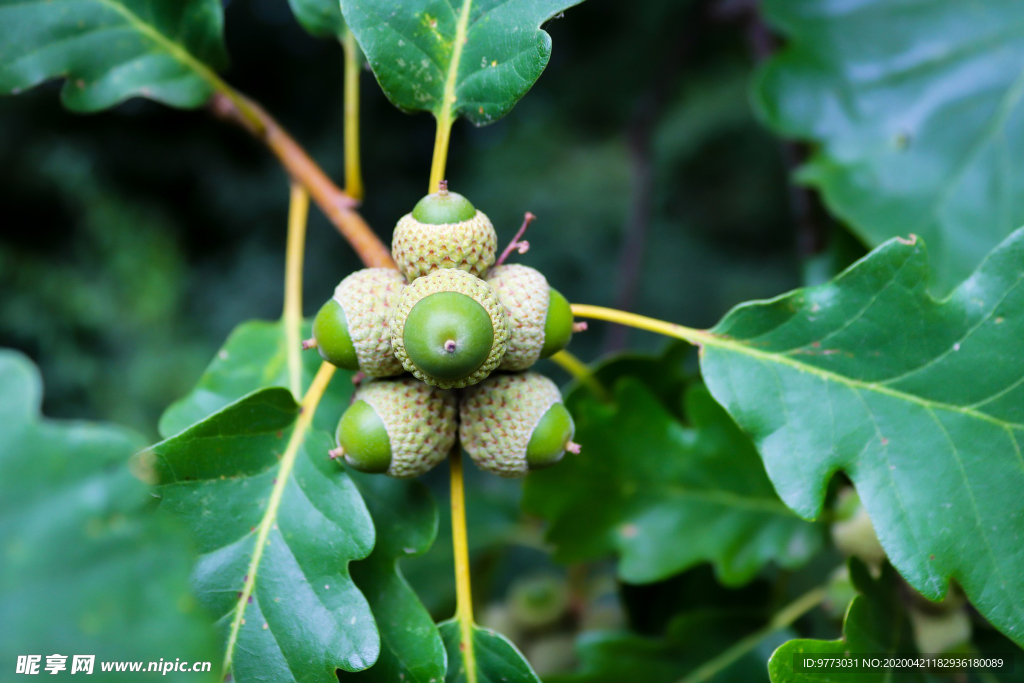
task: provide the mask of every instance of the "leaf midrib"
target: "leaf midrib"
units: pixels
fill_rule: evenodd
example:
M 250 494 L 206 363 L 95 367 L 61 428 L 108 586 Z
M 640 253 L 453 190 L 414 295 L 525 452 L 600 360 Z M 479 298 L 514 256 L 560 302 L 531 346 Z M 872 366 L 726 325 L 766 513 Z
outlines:
M 681 485 L 667 484 L 654 489 L 676 498 L 681 498 L 689 502 L 695 502 L 719 505 L 742 512 L 765 512 L 788 518 L 799 519 L 801 518 L 780 500 L 758 496 L 746 496 L 735 491 L 691 488 Z
M 302 445 L 311 424 L 314 410 L 307 410 L 300 412 L 284 455 L 279 464 L 278 474 L 267 503 L 267 507 L 257 529 L 257 535 L 243 588 L 236 603 L 225 652 L 223 671 L 225 675 L 230 672 L 233 661 L 233 655 L 249 598 L 253 594 L 257 575 L 270 533 L 276 519 L 283 495 L 289 481 Z
M 874 392 L 919 405 L 925 408 L 945 410 L 988 422 L 1007 430 L 1011 430 L 1024 428 L 1024 424 L 1005 421 L 974 409 L 968 406 L 959 406 L 914 395 L 879 384 L 856 379 L 811 365 L 798 362 L 784 355 L 757 350 L 741 341 L 718 335 L 707 331 L 685 328 L 681 335 L 685 334 L 687 339 L 703 347 L 710 346 L 749 356 L 762 361 L 787 366 L 801 372 L 806 372 L 827 381 L 831 381 L 851 387 Z
M 470 10 L 472 6 L 472 0 L 463 0 L 460 12 L 456 16 L 456 33 L 454 38 L 452 56 L 448 66 L 442 100 L 439 121 L 451 122 L 455 108 L 455 94 L 462 55 L 468 32 Z
M 99 4 L 107 7 L 124 18 L 130 26 L 167 52 L 177 61 L 196 73 L 207 82 L 216 90 L 224 90 L 223 84 L 218 76 L 207 66 L 179 44 L 148 23 L 117 0 L 94 0 Z

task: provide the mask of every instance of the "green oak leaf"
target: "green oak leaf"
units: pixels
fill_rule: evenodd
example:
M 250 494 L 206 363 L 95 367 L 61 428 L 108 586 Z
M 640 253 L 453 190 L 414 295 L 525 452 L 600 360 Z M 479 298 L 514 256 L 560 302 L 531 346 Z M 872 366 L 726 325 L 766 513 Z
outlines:
M 576 641 L 580 664 L 575 672 L 545 676 L 545 683 L 620 683 L 624 681 L 642 681 L 646 683 L 675 683 L 762 626 L 764 622 L 743 613 L 718 609 L 684 613 L 674 617 L 662 637 L 651 637 L 629 632 L 603 631 L 585 633 Z M 793 635 L 788 629 L 767 635 L 758 646 L 718 672 L 716 680 L 768 683 L 768 674 L 763 664 L 773 650 Z
M 723 583 L 738 584 L 747 581 L 771 560 L 789 568 L 807 560 L 821 545 L 823 528 L 800 519 L 778 499 L 751 442 L 702 387 L 691 388 L 686 394 L 685 411 L 693 426 L 684 426 L 637 380 L 627 377 L 617 382 L 614 405 L 604 405 L 590 395 L 571 401 L 582 451 L 578 456 L 568 456 L 556 467 L 529 475 L 525 483 L 524 508 L 550 521 L 547 539 L 556 546 L 556 558 L 566 562 L 589 560 L 614 552 L 620 557 L 619 574 L 626 582 L 643 583 L 667 578 L 701 562 L 711 562 Z
M 288 0 L 293 13 L 300 24 L 305 30 L 316 37 L 327 38 L 338 38 L 345 32 L 345 25 L 339 0 Z
M 234 680 L 334 681 L 336 668 L 357 672 L 375 663 L 380 645 L 376 626 L 367 601 L 349 577 L 348 562 L 369 556 L 374 542 L 374 528 L 364 502 L 349 477 L 327 456 L 333 442 L 325 432 L 309 431 L 293 459 L 283 458 L 300 408 L 288 390 L 274 387 L 256 391 L 178 434 L 151 447 L 162 507 L 180 518 L 190 530 L 201 556 L 192 577 L 201 602 L 218 618 Z
M 219 0 L 0 0 L 0 93 L 14 94 L 53 78 L 66 78 L 60 97 L 68 109 L 83 112 L 102 110 L 134 96 L 143 96 L 175 107 L 194 108 L 206 103 L 218 80 L 212 69 L 223 67 L 227 60 L 222 38 L 222 9 Z
M 448 665 L 445 683 L 541 683 L 529 664 L 515 646 L 504 636 L 490 629 L 469 623 L 469 632 L 473 648 L 467 648 L 463 633 L 463 623 L 456 617 L 441 623 L 439 627 L 448 655 Z M 472 656 L 465 655 L 471 651 Z
M 388 683 L 395 681 L 418 683 L 440 682 L 445 676 L 447 657 L 437 626 L 401 573 L 398 565 L 401 558 L 422 555 L 432 546 L 438 531 L 438 510 L 427 488 L 418 482 L 401 481 L 385 476 L 349 472 L 367 504 L 376 529 L 376 545 L 368 558 L 352 565 L 352 576 L 370 603 L 380 631 L 382 651 L 377 663 L 370 669 L 359 674 L 360 680 L 373 680 Z
M 100 662 L 175 660 L 216 662 L 213 633 L 187 587 L 193 555 L 180 532 L 155 510 L 146 485 L 129 471 L 128 460 L 142 445 L 138 437 L 124 429 L 100 424 L 50 421 L 40 418 L 41 382 L 37 369 L 22 354 L 0 350 L 0 508 L 0 621 L 5 635 L 0 640 L 0 661 L 12 676 L 18 655 L 42 655 L 39 671 L 45 675 L 46 656 L 56 653 L 67 656 L 65 676 L 71 674 L 73 654 L 95 654 L 93 675 L 99 680 L 124 680 L 124 673 L 104 674 Z M 215 681 L 216 676 L 169 672 L 166 680 Z
M 240 325 L 233 331 L 190 393 L 170 406 L 160 418 L 159 433 L 163 438 L 167 438 L 206 418 L 245 395 L 258 389 L 274 386 L 289 387 L 289 376 L 287 354 L 288 339 L 282 321 L 248 321 Z M 333 432 L 351 397 L 350 373 L 339 371 L 317 409 L 313 424 L 316 429 Z M 315 349 L 302 353 L 302 389 L 307 389 L 322 361 Z M 299 337 L 305 338 L 310 336 L 311 323 L 305 321 Z
M 869 683 L 884 682 L 903 683 L 931 680 L 918 670 L 899 669 L 851 672 L 844 672 L 831 669 L 826 671 L 796 672 L 794 664 L 794 656 L 803 655 L 841 656 L 845 654 L 913 654 L 917 652 L 908 615 L 902 605 L 898 578 L 889 564 L 884 565 L 880 577 L 876 580 L 872 578 L 863 564 L 854 559 L 850 563 L 850 576 L 859 594 L 853 599 L 844 618 L 843 637 L 833 641 L 809 639 L 795 639 L 783 644 L 772 654 L 768 668 L 772 683 L 825 683 L 846 681 Z
M 376 531 L 376 544 L 370 556 L 350 566 L 353 579 L 368 601 L 380 634 L 382 652 L 373 667 L 358 674 L 362 679 L 388 681 L 405 674 L 407 681 L 415 682 L 444 677 L 445 655 L 438 631 L 428 613 L 397 568 L 401 557 L 415 557 L 429 549 L 437 533 L 437 508 L 426 489 L 419 483 L 365 475 L 348 470 L 368 509 Z M 177 433 L 252 392 L 269 387 L 288 386 L 287 337 L 283 322 L 249 321 L 239 326 L 229 337 L 191 393 L 171 406 L 161 418 L 160 431 L 166 436 Z M 322 432 L 333 432 L 352 395 L 351 373 L 338 370 L 319 405 L 312 426 Z M 302 354 L 302 389 L 306 390 L 322 360 L 314 350 Z M 299 337 L 309 337 L 309 322 L 305 321 Z
M 937 300 L 930 295 L 928 259 L 922 241 L 895 239 L 883 244 L 828 284 L 796 291 L 768 301 L 747 303 L 734 309 L 710 332 L 691 335 L 702 347 L 701 371 L 712 394 L 755 440 L 779 496 L 800 515 L 813 519 L 821 512 L 828 483 L 836 472 L 844 471 L 853 482 L 889 558 L 902 575 L 929 599 L 940 600 L 954 578 L 981 613 L 1019 645 L 1024 639 L 1024 496 L 1024 459 L 1021 454 L 1024 431 L 1024 232 L 1024 228 L 1009 236 L 947 300 Z
M 828 206 L 871 247 L 897 235 L 912 233 L 922 235 L 930 246 L 936 289 L 946 293 L 971 273 L 984 256 L 1024 221 L 1024 204 L 1016 200 L 1024 193 L 1024 176 L 1016 172 L 1013 160 L 1024 152 L 1024 85 L 1020 66 L 1024 59 L 1024 5 L 1014 0 L 939 0 L 917 3 L 861 2 L 850 5 L 816 0 L 768 0 L 764 5 L 768 21 L 783 34 L 787 45 L 765 65 L 755 82 L 753 98 L 762 118 L 779 134 L 811 142 L 817 148 L 799 178 L 820 190 Z
M 494 122 L 508 113 L 540 76 L 551 55 L 551 37 L 539 27 L 553 17 L 583 0 L 414 0 L 397 4 L 388 0 L 341 0 L 345 20 L 355 36 L 384 92 L 394 105 L 406 112 L 429 111 L 440 121 L 450 122 L 461 115 L 479 127 Z

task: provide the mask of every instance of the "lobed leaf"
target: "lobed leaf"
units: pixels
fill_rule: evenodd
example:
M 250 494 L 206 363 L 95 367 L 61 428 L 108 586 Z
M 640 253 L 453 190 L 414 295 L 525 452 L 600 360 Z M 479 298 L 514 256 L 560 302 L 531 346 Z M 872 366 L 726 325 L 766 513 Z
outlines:
M 389 100 L 405 112 L 430 111 L 440 120 L 452 120 L 461 115 L 480 127 L 504 116 L 533 85 L 546 67 L 551 53 L 551 37 L 539 26 L 582 0 L 413 0 L 398 4 L 385 0 L 341 0 L 345 20 L 357 39 L 373 72 Z
M 360 496 L 372 518 L 376 541 L 372 554 L 349 567 L 356 587 L 363 593 L 375 618 L 381 649 L 375 665 L 359 674 L 362 679 L 388 681 L 404 675 L 408 681 L 427 681 L 444 676 L 445 655 L 438 630 L 414 592 L 409 588 L 398 567 L 399 558 L 420 555 L 432 544 L 437 532 L 437 509 L 425 488 L 419 483 L 365 475 L 346 470 L 354 487 L 347 495 Z M 171 406 L 160 421 L 162 435 L 179 431 L 253 392 L 277 386 L 277 400 L 294 407 L 295 399 L 286 400 L 288 379 L 287 362 L 287 339 L 282 322 L 249 321 L 236 328 L 190 394 Z M 317 409 L 309 439 L 318 445 L 318 456 L 323 454 L 331 441 L 326 431 L 333 431 L 352 394 L 351 373 L 338 371 Z M 314 350 L 303 353 L 302 388 L 308 386 L 322 360 Z M 331 477 L 346 477 L 342 469 L 332 462 Z M 281 440 L 287 436 L 274 433 L 279 453 Z M 308 322 L 303 325 L 303 336 L 309 336 Z
M 439 627 L 448 655 L 448 667 L 445 683 L 504 683 L 509 680 L 518 683 L 542 683 L 523 656 L 507 638 L 492 630 L 472 624 L 468 625 L 473 647 L 468 649 L 462 633 L 462 623 L 457 617 L 440 623 Z
M 829 283 L 734 308 L 710 333 L 697 339 L 703 344 L 701 365 L 709 390 L 756 442 L 780 498 L 801 515 L 811 519 L 821 512 L 828 482 L 836 472 L 845 472 L 855 485 L 886 553 L 900 573 L 929 599 L 940 599 L 954 578 L 981 613 L 1019 645 L 1024 638 L 1024 497 L 1024 460 L 1021 449 L 1024 426 L 1024 228 L 1012 234 L 946 301 L 930 296 L 928 260 L 922 240 L 890 240 Z
M 524 508 L 550 521 L 547 539 L 556 545 L 556 558 L 568 562 L 597 559 L 613 551 L 620 557 L 619 576 L 634 584 L 667 578 L 701 562 L 712 562 L 721 581 L 734 585 L 749 580 L 769 561 L 792 567 L 809 558 L 821 546 L 822 528 L 799 519 L 776 496 L 752 444 L 702 387 L 688 390 L 685 408 L 693 427 L 682 426 L 641 382 L 626 377 L 617 383 L 613 405 L 604 405 L 590 395 L 571 401 L 582 451 L 579 456 L 568 456 L 556 468 L 531 474 L 525 485 Z
M 349 471 L 367 504 L 376 529 L 376 544 L 369 558 L 352 565 L 353 578 L 369 601 L 380 631 L 382 649 L 381 656 L 373 667 L 360 675 L 361 680 L 419 683 L 440 682 L 446 676 L 447 656 L 437 626 L 400 571 L 399 559 L 423 555 L 433 545 L 438 529 L 438 510 L 427 488 L 418 482 L 401 481 L 380 475 L 370 475 Z
M 192 108 L 203 105 L 212 93 L 217 79 L 212 69 L 226 65 L 226 54 L 222 38 L 222 8 L 218 0 L 0 0 L 0 94 L 14 94 L 50 79 L 66 78 L 61 94 L 64 105 L 73 111 L 90 112 L 108 108 L 130 97 L 143 96 L 175 107 Z
M 243 323 L 233 330 L 224 345 L 215 356 L 191 392 L 171 405 L 160 418 L 159 432 L 162 437 L 167 438 L 206 418 L 242 397 L 258 389 L 275 386 L 288 387 L 287 339 L 283 322 L 254 320 Z M 319 405 L 313 423 L 315 428 L 333 433 L 339 419 L 348 404 L 351 393 L 350 373 L 339 372 Z M 321 358 L 315 350 L 302 353 L 302 388 L 308 387 L 321 363 Z M 300 336 L 309 337 L 311 325 L 305 322 Z
M 189 528 L 201 555 L 193 579 L 201 601 L 218 618 L 235 680 L 334 681 L 337 667 L 354 672 L 373 665 L 379 653 L 379 637 L 368 603 L 349 576 L 348 562 L 368 556 L 374 544 L 374 528 L 365 504 L 348 476 L 329 459 L 330 439 L 323 433 L 309 431 L 294 460 L 282 459 L 300 408 L 286 389 L 270 388 L 256 391 L 183 432 L 152 447 L 162 507 L 177 515 Z M 248 583 L 254 584 L 247 602 Z
M 930 247 L 936 287 L 944 293 L 968 276 L 991 250 L 1024 221 L 1024 205 L 1016 199 L 1024 192 L 1024 176 L 1015 170 L 1014 159 L 1024 152 L 1024 81 L 1020 66 L 1024 59 L 1024 6 L 1014 0 L 899 2 L 876 0 L 853 3 L 813 0 L 770 0 L 764 4 L 768 20 L 785 36 L 786 46 L 764 66 L 754 85 L 754 103 L 765 122 L 782 135 L 812 142 L 818 148 L 799 177 L 821 191 L 828 206 L 870 246 L 910 232 L 923 236 Z
M 345 30 L 345 25 L 339 0 L 289 0 L 289 4 L 295 17 L 305 30 L 316 37 L 327 38 L 339 38 Z
M 216 660 L 209 620 L 187 589 L 192 554 L 180 531 L 155 511 L 146 485 L 129 471 L 128 460 L 142 445 L 135 434 L 109 425 L 45 420 L 40 418 L 41 383 L 37 369 L 21 354 L 3 350 L 0 354 L 0 502 L 0 624 L 4 624 L 0 658 L 11 675 L 19 655 L 41 655 L 40 673 L 46 674 L 47 655 L 66 655 L 64 675 L 71 673 L 74 655 L 96 655 L 92 675 L 101 680 L 123 679 L 123 674 L 102 673 L 102 661 L 155 661 L 169 657 L 191 662 Z M 167 680 L 214 680 L 216 676 L 168 671 Z
M 884 565 L 881 576 L 876 580 L 872 578 L 863 564 L 855 560 L 850 562 L 850 573 L 854 586 L 860 593 L 851 602 L 844 620 L 843 637 L 833 641 L 809 639 L 797 639 L 786 642 L 773 653 L 769 662 L 768 669 L 772 683 L 823 683 L 848 681 L 869 683 L 923 681 L 932 679 L 919 670 L 902 668 L 880 669 L 874 671 L 846 672 L 838 670 L 803 672 L 795 671 L 794 657 L 800 655 L 818 655 L 871 654 L 877 656 L 888 654 L 913 654 L 917 652 L 910 626 L 909 618 L 902 606 L 898 580 L 889 564 Z

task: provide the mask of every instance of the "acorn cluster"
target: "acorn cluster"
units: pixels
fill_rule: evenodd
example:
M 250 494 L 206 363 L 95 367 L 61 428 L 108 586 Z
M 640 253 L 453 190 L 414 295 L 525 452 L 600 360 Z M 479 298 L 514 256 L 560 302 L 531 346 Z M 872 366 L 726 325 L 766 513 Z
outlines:
M 313 338 L 305 344 L 316 347 L 326 361 L 364 376 L 337 428 L 335 457 L 343 457 L 354 469 L 405 478 L 421 475 L 444 459 L 459 442 L 479 467 L 504 477 L 515 477 L 559 462 L 566 450 L 575 451 L 574 424 L 553 381 L 527 369 L 568 345 L 574 328 L 570 305 L 537 270 L 522 265 L 495 265 L 498 238 L 490 220 L 464 197 L 448 190 L 443 181 L 438 192 L 422 198 L 410 213 L 398 220 L 391 249 L 399 270 L 368 267 L 344 278 L 313 320 Z

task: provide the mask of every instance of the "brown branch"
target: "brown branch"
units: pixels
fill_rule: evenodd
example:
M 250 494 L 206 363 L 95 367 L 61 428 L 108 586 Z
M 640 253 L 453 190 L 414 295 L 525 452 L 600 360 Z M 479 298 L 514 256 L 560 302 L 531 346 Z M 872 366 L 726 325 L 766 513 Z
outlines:
M 237 92 L 216 92 L 208 105 L 214 115 L 244 128 L 269 147 L 295 182 L 305 187 L 316 204 L 350 244 L 367 267 L 396 267 L 389 250 L 354 208 L 357 202 L 338 187 L 294 139 L 259 105 Z
M 631 174 L 631 187 L 629 205 L 618 266 L 618 288 L 614 306 L 621 310 L 632 311 L 639 293 L 644 260 L 655 206 L 656 175 L 654 167 L 653 137 L 675 76 L 681 68 L 689 49 L 691 40 L 689 35 L 673 36 L 673 46 L 667 54 L 648 89 L 639 101 L 627 129 L 627 137 Z M 623 326 L 612 326 L 606 334 L 604 351 L 608 353 L 619 351 L 627 347 L 629 330 Z
M 821 204 L 819 195 L 809 188 L 794 182 L 793 178 L 798 168 L 803 165 L 807 154 L 807 145 L 780 139 L 779 145 L 783 163 L 787 171 L 790 207 L 796 223 L 797 249 L 802 259 L 809 259 L 825 251 L 831 239 L 831 223 Z M 722 21 L 742 22 L 747 42 L 756 64 L 760 64 L 769 59 L 778 49 L 780 42 L 763 19 L 760 0 L 724 0 L 712 10 L 715 17 Z
M 521 238 L 529 226 L 537 217 L 530 212 L 526 212 L 524 216 L 524 220 L 520 228 L 511 241 L 499 257 L 495 263 L 495 267 L 501 266 L 514 249 L 520 254 L 525 254 L 529 249 L 529 243 Z
M 632 312 L 638 295 L 653 208 L 655 177 L 653 166 L 652 136 L 658 108 L 652 96 L 648 96 L 628 135 L 628 143 L 632 185 L 629 205 L 618 266 L 618 290 L 613 307 Z M 613 326 L 606 332 L 605 353 L 618 352 L 627 346 L 629 329 L 623 326 Z

